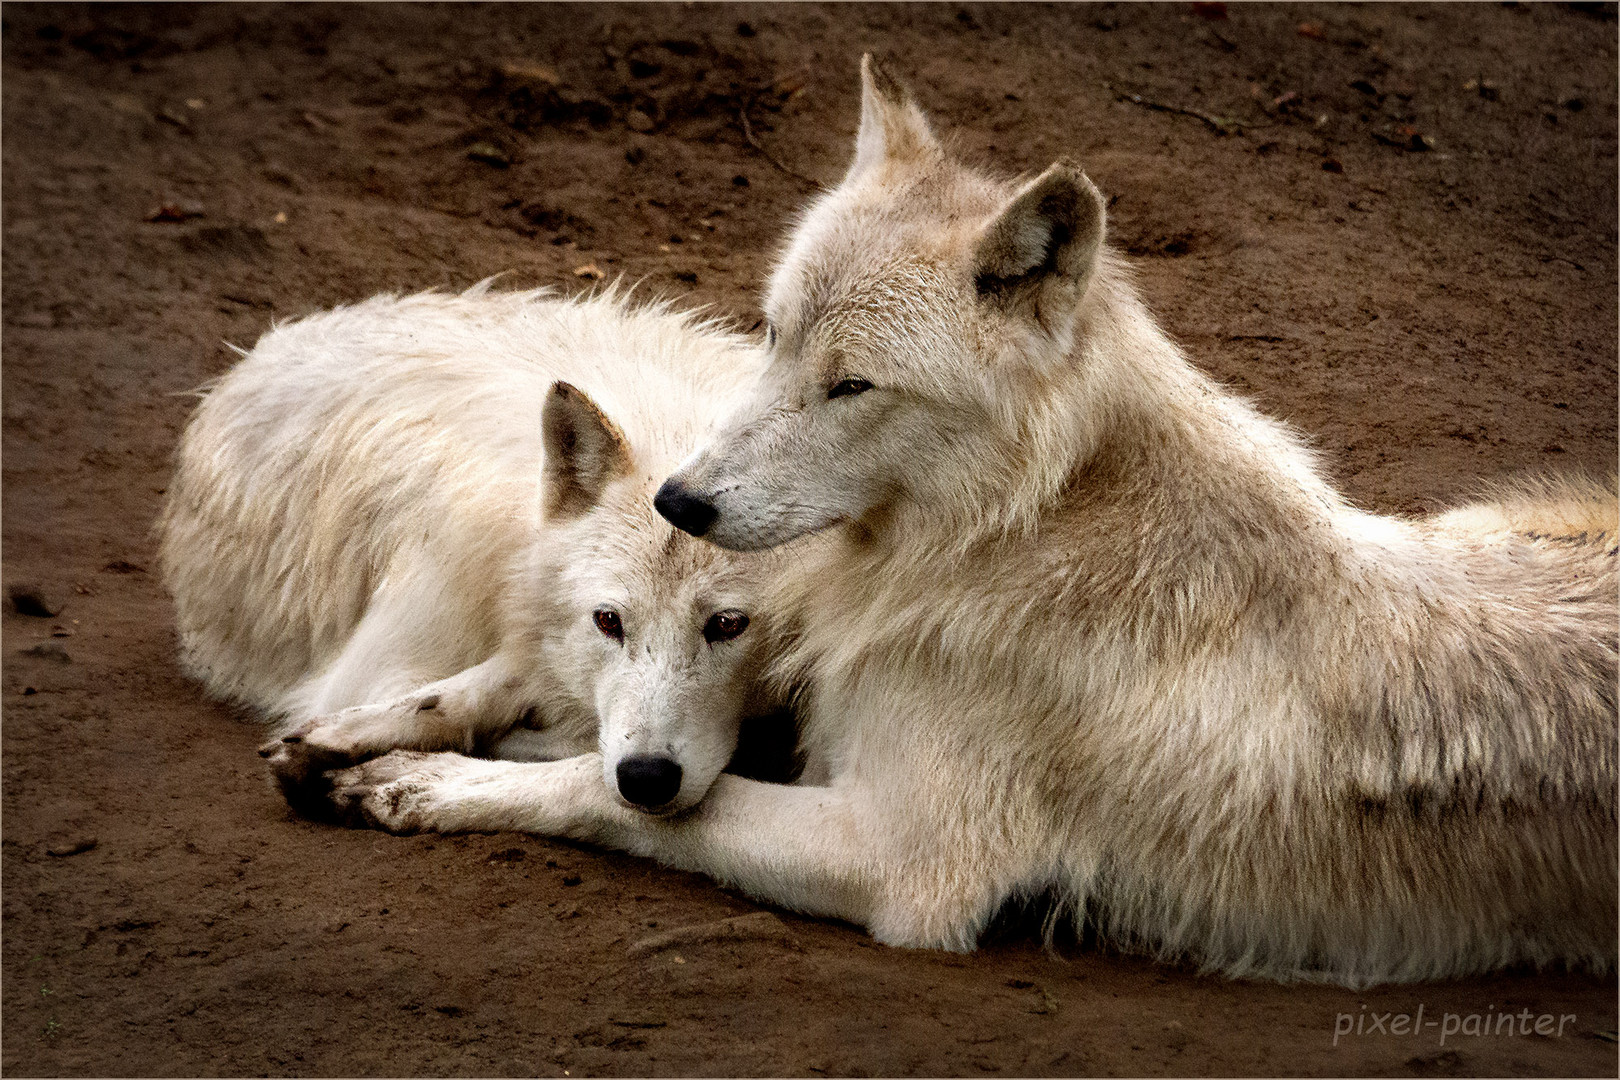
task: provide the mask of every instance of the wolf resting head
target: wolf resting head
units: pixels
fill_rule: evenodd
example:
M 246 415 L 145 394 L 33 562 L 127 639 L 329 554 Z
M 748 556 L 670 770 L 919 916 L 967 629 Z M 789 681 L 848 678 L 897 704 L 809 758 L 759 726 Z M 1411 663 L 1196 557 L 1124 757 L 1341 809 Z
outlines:
M 535 568 L 534 579 L 557 582 L 556 592 L 537 599 L 555 610 L 544 622 L 559 697 L 575 698 L 579 713 L 595 717 L 606 785 L 628 806 L 663 814 L 685 809 L 700 801 L 734 753 L 742 720 L 754 706 L 769 620 L 767 595 L 779 562 L 774 554 L 737 554 L 703 544 L 659 521 L 648 504 L 648 481 L 622 431 L 584 391 L 560 381 L 549 392 L 542 414 L 545 453 L 542 495 L 556 542 L 536 550 L 535 557 L 551 565 Z
M 1008 184 L 950 160 L 912 97 L 867 57 L 863 58 L 861 119 L 853 163 L 841 184 L 810 207 L 771 277 L 766 303 L 771 361 L 754 401 L 664 484 L 657 506 L 673 524 L 722 546 L 742 550 L 764 549 L 841 522 L 867 523 L 902 504 L 947 519 L 984 501 L 982 491 L 963 489 L 962 477 L 1017 470 L 1007 451 L 1029 436 L 1023 419 L 1006 409 L 1009 385 L 1039 384 L 1067 360 L 1080 311 L 1101 259 L 1106 204 L 1077 164 L 1061 159 L 1031 181 Z

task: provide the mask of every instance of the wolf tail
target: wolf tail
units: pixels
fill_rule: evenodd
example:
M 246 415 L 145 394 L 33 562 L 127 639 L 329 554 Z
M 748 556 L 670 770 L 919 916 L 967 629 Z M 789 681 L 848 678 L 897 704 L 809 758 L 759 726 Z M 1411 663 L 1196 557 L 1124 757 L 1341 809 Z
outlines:
M 1593 543 L 1612 541 L 1620 531 L 1620 478 L 1612 477 L 1604 482 L 1588 474 L 1530 476 L 1492 485 L 1480 499 L 1439 514 L 1432 521 L 1441 529 L 1478 535 L 1506 532 L 1549 538 L 1584 538 Z

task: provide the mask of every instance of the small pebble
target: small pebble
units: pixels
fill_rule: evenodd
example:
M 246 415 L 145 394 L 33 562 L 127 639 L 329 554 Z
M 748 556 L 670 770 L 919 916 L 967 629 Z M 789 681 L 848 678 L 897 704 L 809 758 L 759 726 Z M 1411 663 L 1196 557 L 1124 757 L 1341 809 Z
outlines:
M 472 159 L 497 168 L 505 168 L 509 166 L 512 160 L 509 154 L 493 143 L 480 141 L 472 144 L 467 150 L 467 156 Z

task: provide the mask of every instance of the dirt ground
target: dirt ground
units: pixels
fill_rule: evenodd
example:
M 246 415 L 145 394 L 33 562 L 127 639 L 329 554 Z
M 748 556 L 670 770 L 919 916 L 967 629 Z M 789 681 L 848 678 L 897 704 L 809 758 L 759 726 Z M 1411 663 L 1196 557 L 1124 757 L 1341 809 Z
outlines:
M 1615 978 L 1535 972 L 1366 992 L 1228 981 L 1068 942 L 1047 953 L 1028 919 L 1011 918 L 972 956 L 886 949 L 847 925 L 783 915 L 756 934 L 631 954 L 647 935 L 769 909 L 701 880 L 618 855 L 513 835 L 401 838 L 305 823 L 283 809 L 253 751 L 260 731 L 182 678 L 149 530 L 194 389 L 276 321 L 382 291 L 463 286 L 501 271 L 511 285 L 589 286 L 576 267 L 629 276 L 755 325 L 757 291 L 775 246 L 816 181 L 836 181 L 851 152 L 860 52 L 885 54 L 966 154 L 1017 172 L 1074 154 L 1112 200 L 1113 241 L 1132 254 L 1149 304 L 1203 367 L 1311 434 L 1351 496 L 1378 511 L 1422 512 L 1488 478 L 1549 466 L 1612 469 L 1616 458 L 1616 20 L 1612 5 L 1277 7 L 1164 6 L 3 7 L 4 578 L 64 605 L 55 617 L 4 616 L 3 1058 L 6 1074 L 1389 1074 L 1616 1075 Z M 1370 1034 L 1361 1016 L 1573 1014 L 1562 1035 Z M 1334 1041 L 1341 1013 L 1365 1029 Z

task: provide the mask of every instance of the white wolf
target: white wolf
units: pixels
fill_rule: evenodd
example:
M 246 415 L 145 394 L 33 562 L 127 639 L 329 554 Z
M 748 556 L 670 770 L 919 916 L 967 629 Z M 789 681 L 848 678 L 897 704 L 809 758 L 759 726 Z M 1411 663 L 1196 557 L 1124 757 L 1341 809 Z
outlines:
M 384 296 L 274 329 L 207 394 L 184 435 L 161 526 L 161 570 L 176 603 L 185 665 L 215 693 L 281 719 L 282 739 L 264 748 L 289 799 L 303 810 L 319 806 L 320 771 L 395 748 L 489 750 L 511 757 L 551 759 L 598 748 L 607 783 L 630 805 L 674 811 L 700 800 L 733 752 L 743 712 L 767 704 L 758 691 L 773 565 L 781 560 L 726 553 L 674 530 L 653 513 L 652 489 L 757 378 L 760 352 L 742 339 L 660 307 L 633 309 L 614 296 L 562 303 L 537 292 L 497 294 L 484 285 L 460 295 Z
M 1028 182 L 1004 183 L 952 161 L 907 95 L 867 63 L 855 161 L 841 185 L 811 206 L 775 272 L 767 299 L 773 353 L 758 398 L 666 483 L 658 500 L 667 517 L 729 549 L 759 549 L 824 529 L 834 540 L 804 567 L 788 670 L 808 685 L 803 737 L 826 774 L 820 786 L 775 787 L 724 777 L 690 815 L 652 821 L 624 812 L 592 786 L 593 758 L 533 766 L 392 754 L 339 776 L 335 799 L 391 830 L 513 828 L 593 840 L 694 870 L 791 907 L 859 922 L 887 943 L 965 950 L 1008 898 L 1047 895 L 1110 942 L 1232 974 L 1363 983 L 1453 976 L 1519 962 L 1608 968 L 1616 958 L 1616 500 L 1612 489 L 1577 480 L 1510 492 L 1495 501 L 1422 521 L 1372 516 L 1345 503 L 1295 436 L 1202 376 L 1159 331 L 1104 242 L 1104 201 L 1078 167 L 1063 160 Z

